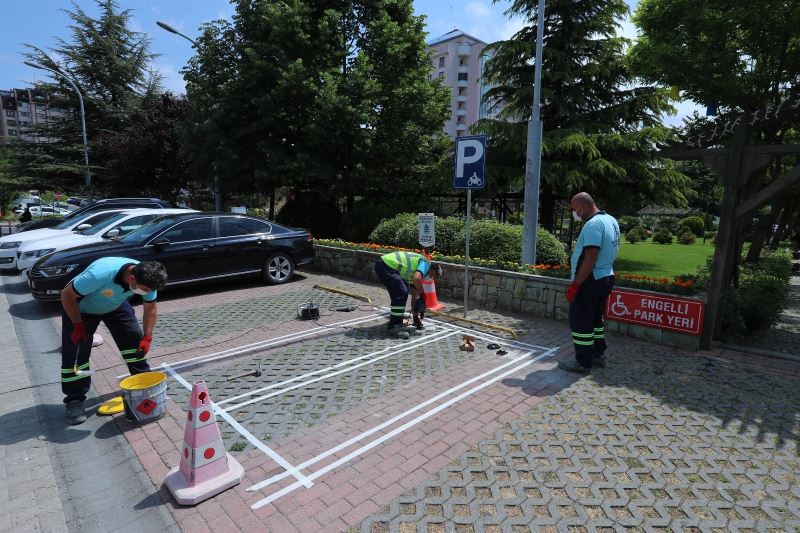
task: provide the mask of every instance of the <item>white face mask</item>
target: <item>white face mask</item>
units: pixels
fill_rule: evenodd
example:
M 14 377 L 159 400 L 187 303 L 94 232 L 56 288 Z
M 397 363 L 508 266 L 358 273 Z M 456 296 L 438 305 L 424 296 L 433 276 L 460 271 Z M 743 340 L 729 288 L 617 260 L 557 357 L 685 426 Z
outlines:
M 138 287 L 138 283 L 136 287 L 137 288 L 131 288 L 132 292 L 133 292 L 138 295 L 142 296 L 148 294 L 148 291 L 143 290 Z
M 582 217 L 575 211 L 573 209 L 572 214 L 574 220 L 579 222 L 582 221 Z

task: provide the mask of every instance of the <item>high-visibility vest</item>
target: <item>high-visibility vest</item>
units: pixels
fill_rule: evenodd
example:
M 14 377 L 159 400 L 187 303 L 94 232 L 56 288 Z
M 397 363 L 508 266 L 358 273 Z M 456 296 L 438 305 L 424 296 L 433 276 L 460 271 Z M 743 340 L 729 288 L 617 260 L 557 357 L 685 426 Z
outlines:
M 390 268 L 396 271 L 400 274 L 401 278 L 408 282 L 412 282 L 414 273 L 419 269 L 425 275 L 430 267 L 430 263 L 422 255 L 411 252 L 402 252 L 398 251 L 386 254 L 381 257 L 382 261 Z

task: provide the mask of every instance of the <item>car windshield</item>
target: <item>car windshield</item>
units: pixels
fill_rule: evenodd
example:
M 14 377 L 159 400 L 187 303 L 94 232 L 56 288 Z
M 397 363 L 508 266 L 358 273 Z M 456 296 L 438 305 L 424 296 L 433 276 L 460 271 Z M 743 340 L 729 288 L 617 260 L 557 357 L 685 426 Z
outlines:
M 119 213 L 81 232 L 81 234 L 86 235 L 94 235 L 124 218 L 130 215 L 126 213 Z
M 65 219 L 52 229 L 68 229 L 73 226 L 80 223 L 85 219 L 97 213 L 85 213 L 84 216 L 76 218 Z
M 122 238 L 121 242 L 132 244 L 142 244 L 150 238 L 176 223 L 180 219 L 176 216 L 165 216 L 156 219 L 144 225 Z

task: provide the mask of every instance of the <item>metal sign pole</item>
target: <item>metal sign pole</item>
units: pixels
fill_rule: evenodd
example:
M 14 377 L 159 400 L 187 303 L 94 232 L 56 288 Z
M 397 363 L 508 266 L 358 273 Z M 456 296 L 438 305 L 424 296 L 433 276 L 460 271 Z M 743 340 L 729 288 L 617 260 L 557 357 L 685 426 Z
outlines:
M 464 310 L 463 314 L 464 318 L 467 318 L 468 306 L 469 284 L 469 251 L 470 237 L 471 215 L 471 193 L 472 189 L 467 189 L 466 229 L 465 248 L 465 259 L 464 282 Z

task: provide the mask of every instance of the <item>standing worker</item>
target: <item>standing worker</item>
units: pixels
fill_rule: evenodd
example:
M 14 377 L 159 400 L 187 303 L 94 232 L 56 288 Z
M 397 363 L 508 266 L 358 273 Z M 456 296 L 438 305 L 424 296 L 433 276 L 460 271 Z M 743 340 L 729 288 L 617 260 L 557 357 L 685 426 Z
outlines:
M 614 276 L 613 265 L 618 252 L 620 241 L 620 232 L 617 219 L 598 209 L 592 197 L 586 191 L 575 195 L 571 201 L 572 216 L 578 221 L 585 221 L 571 258 L 572 283 L 566 291 L 566 297 L 569 303 L 569 320 L 575 351 L 575 361 L 560 361 L 557 366 L 564 370 L 584 374 L 588 374 L 593 366 L 606 367 L 604 328 L 603 316 L 607 299 L 614 285 Z
M 433 263 L 418 253 L 397 251 L 383 255 L 375 264 L 375 272 L 388 291 L 390 299 L 390 317 L 388 325 L 388 330 L 391 335 L 406 339 L 410 336 L 408 332 L 403 330 L 403 323 L 405 312 L 405 307 L 409 292 L 409 285 L 413 288 L 411 304 L 414 324 L 418 329 L 423 329 L 421 320 L 426 310 L 422 282 L 423 278 L 434 279 L 434 274 L 441 274 L 441 267 Z
M 101 321 L 107 326 L 132 376 L 150 370 L 146 357 L 152 341 L 152 333 L 157 317 L 156 299 L 158 290 L 163 289 L 168 276 L 163 265 L 157 262 L 139 262 L 135 260 L 121 257 L 106 257 L 95 261 L 73 280 L 61 291 L 62 312 L 62 349 L 61 382 L 68 424 L 74 425 L 83 423 L 86 419 L 84 403 L 91 384 L 91 376 L 89 359 L 92 346 L 92 336 Z M 141 295 L 143 302 L 143 333 L 128 299 L 135 294 Z

